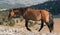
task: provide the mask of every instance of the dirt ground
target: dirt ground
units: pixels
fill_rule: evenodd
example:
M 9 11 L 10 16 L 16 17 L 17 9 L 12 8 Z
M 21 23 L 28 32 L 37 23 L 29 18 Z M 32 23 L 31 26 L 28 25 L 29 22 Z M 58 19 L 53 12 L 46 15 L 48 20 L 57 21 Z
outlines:
M 60 33 L 60 18 L 55 18 L 54 21 L 54 32 Z

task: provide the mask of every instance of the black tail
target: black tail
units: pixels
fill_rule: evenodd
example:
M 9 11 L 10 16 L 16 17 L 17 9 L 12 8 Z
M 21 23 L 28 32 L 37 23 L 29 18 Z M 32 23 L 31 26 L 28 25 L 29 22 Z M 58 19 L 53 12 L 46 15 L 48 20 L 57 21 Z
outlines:
M 52 32 L 54 28 L 54 26 L 53 15 L 51 14 L 49 14 L 49 28 L 50 32 Z
M 54 27 L 54 23 L 52 14 L 49 14 L 49 22 L 46 22 L 47 25 L 50 31 L 51 32 L 52 32 Z

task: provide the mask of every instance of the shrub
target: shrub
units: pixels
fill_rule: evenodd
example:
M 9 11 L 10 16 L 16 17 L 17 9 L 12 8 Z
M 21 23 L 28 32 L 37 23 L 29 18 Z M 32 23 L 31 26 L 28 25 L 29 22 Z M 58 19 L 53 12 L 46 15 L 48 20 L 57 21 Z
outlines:
M 9 26 L 14 26 L 15 25 L 15 21 L 12 19 L 9 24 Z
M 37 22 L 36 20 L 33 24 L 33 21 L 29 21 L 29 27 L 33 26 L 37 24 Z
M 0 25 L 3 25 L 3 22 L 0 22 Z

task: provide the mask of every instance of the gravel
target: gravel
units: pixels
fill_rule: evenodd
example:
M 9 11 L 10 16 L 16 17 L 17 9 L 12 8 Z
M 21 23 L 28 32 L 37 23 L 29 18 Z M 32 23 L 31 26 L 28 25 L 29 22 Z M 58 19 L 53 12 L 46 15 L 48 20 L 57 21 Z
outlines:
M 32 32 L 27 30 L 26 30 L 25 26 L 24 28 L 11 28 L 9 27 L 8 29 L 4 27 L 1 27 L 0 25 L 0 35 L 60 35 L 56 33 L 41 33 L 36 30 L 32 30 Z

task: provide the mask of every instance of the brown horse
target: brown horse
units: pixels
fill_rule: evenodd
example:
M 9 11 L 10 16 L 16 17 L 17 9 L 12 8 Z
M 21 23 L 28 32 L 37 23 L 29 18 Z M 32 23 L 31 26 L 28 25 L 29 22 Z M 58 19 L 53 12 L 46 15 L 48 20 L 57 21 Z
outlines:
M 9 14 L 8 19 L 13 17 L 15 15 L 19 15 L 23 16 L 23 17 L 25 20 L 25 25 L 27 29 L 27 30 L 31 31 L 28 27 L 28 21 L 31 20 L 36 21 L 40 21 L 41 19 L 41 29 L 40 27 L 39 32 L 43 27 L 45 22 L 48 27 L 51 33 L 53 30 L 53 24 L 54 26 L 53 18 L 52 14 L 46 10 L 37 10 L 30 8 L 14 8 L 16 9 L 11 9 Z

